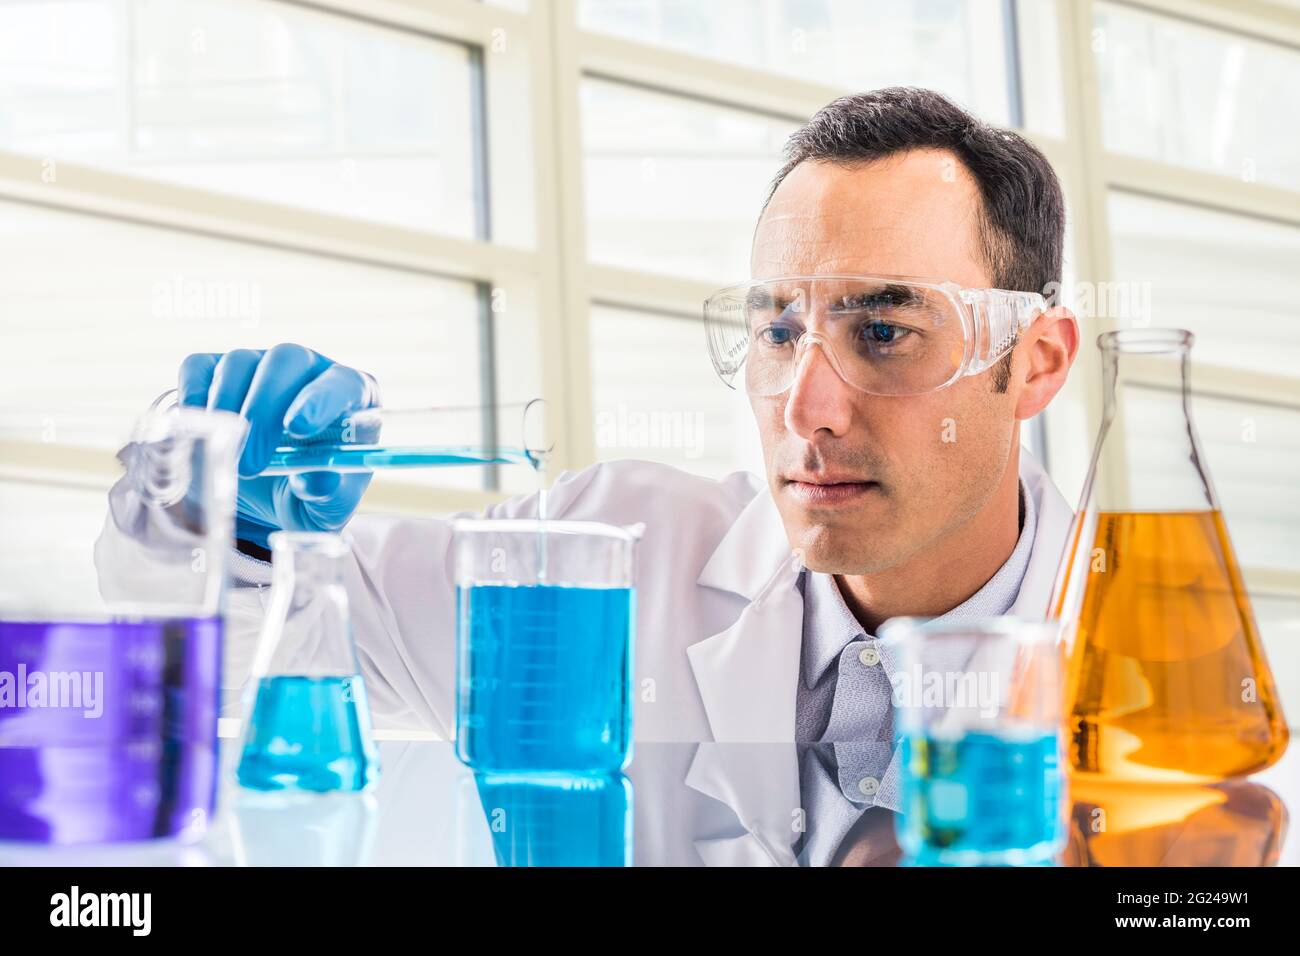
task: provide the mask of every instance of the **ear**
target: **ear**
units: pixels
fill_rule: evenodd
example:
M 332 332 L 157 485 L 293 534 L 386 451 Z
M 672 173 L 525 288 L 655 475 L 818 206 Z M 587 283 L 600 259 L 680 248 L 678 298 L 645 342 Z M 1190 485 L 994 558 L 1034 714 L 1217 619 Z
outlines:
M 1021 378 L 1015 413 L 1017 420 L 1028 420 L 1045 408 L 1065 383 L 1070 368 L 1077 354 L 1080 336 L 1077 319 L 1069 309 L 1057 306 L 1039 315 L 1031 325 L 1020 349 L 1022 353 Z

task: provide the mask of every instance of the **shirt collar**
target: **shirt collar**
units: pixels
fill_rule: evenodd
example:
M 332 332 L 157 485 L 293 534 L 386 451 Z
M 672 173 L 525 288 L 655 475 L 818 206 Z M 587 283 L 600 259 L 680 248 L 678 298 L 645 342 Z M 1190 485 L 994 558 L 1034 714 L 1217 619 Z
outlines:
M 865 637 L 864 630 L 847 606 L 832 575 L 818 572 L 806 571 L 802 574 L 804 605 L 802 653 L 804 683 L 809 689 L 813 687 L 847 644 Z
M 848 643 L 867 638 L 864 630 L 847 606 L 832 575 L 806 570 L 801 577 L 804 605 L 802 652 L 803 677 L 806 687 L 812 689 Z M 1020 486 L 1020 504 L 1023 515 L 1018 541 L 1007 561 L 978 591 L 960 605 L 940 616 L 940 620 L 962 620 L 1006 614 L 1014 604 L 1030 560 L 1036 528 L 1035 503 L 1021 481 Z

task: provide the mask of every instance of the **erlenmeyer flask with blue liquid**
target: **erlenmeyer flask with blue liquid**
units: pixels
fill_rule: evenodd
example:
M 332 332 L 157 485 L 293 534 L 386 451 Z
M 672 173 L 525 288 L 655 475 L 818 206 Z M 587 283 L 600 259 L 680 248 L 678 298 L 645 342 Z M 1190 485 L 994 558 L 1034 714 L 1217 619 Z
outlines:
M 277 532 L 269 537 L 274 560 L 272 592 L 247 692 L 242 753 L 236 776 L 241 786 L 260 790 L 358 791 L 370 788 L 378 779 L 378 760 L 372 737 L 369 707 L 355 652 L 343 575 L 350 549 L 337 534 Z

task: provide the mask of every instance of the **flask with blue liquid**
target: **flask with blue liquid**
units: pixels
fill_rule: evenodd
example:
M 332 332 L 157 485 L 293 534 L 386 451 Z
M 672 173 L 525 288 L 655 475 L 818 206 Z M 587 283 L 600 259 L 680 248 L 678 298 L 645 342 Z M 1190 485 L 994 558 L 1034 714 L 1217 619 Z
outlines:
M 277 532 L 269 537 L 274 560 L 272 594 L 246 694 L 242 752 L 236 775 L 241 786 L 256 790 L 357 791 L 368 790 L 377 782 L 379 767 L 371 730 L 371 717 L 355 651 L 343 574 L 350 548 L 338 534 Z
M 642 529 L 576 521 L 462 519 L 456 523 L 457 641 L 457 756 L 480 772 L 517 773 L 611 774 L 619 771 L 630 761 L 632 734 L 631 694 L 635 608 L 633 581 L 634 548 Z
M 1062 754 L 1061 713 L 1062 648 L 1058 624 L 1001 617 L 969 620 L 894 618 L 880 628 L 878 646 L 889 661 L 899 743 L 901 813 L 895 822 L 905 864 L 927 866 L 1054 866 L 1065 844 L 1068 801 Z

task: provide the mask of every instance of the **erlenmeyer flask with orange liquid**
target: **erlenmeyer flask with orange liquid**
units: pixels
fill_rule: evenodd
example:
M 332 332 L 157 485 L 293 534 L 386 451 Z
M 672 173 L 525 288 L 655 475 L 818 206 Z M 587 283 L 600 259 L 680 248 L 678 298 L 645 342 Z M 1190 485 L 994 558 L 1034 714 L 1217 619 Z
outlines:
M 1188 373 L 1193 334 L 1179 329 L 1136 329 L 1105 333 L 1097 339 L 1103 356 L 1104 406 L 1100 432 L 1055 585 L 1049 614 L 1062 622 L 1068 657 L 1064 707 L 1066 751 L 1073 773 L 1154 784 L 1208 781 L 1257 771 L 1277 761 L 1287 745 L 1288 732 L 1243 581 L 1190 414 Z M 1163 368 L 1170 376 L 1167 388 L 1131 385 L 1135 368 Z M 1141 418 L 1124 410 L 1141 399 Z

